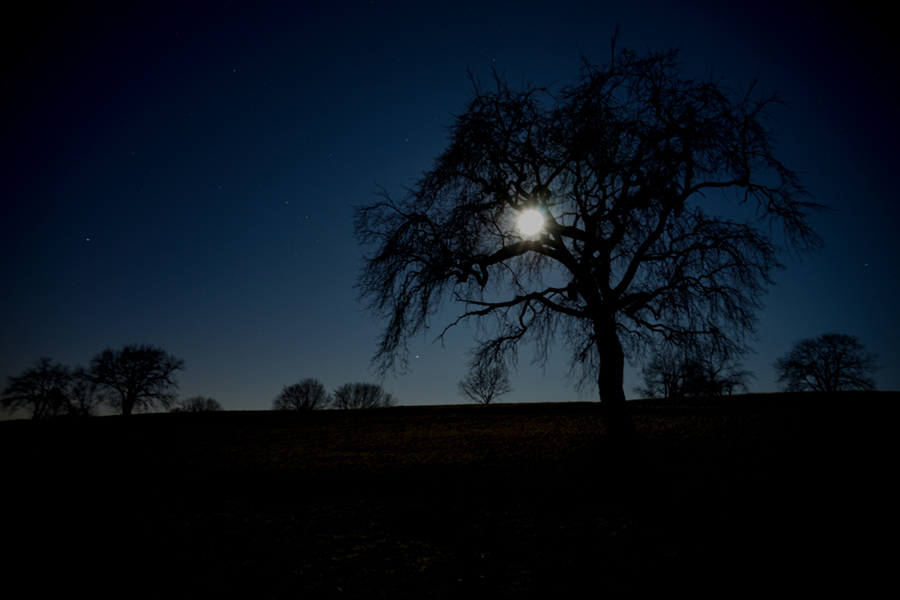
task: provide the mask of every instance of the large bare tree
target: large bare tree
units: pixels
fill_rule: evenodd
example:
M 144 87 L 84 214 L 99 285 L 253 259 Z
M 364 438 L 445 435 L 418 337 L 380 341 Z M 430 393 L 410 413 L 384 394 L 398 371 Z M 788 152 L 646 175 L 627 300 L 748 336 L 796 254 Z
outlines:
M 171 409 L 175 404 L 178 384 L 174 376 L 175 371 L 184 369 L 184 361 L 166 353 L 163 349 L 148 345 L 125 345 L 122 350 L 105 349 L 90 360 L 89 375 L 91 380 L 99 385 L 108 394 L 109 402 L 113 409 L 125 416 L 129 416 L 135 411 L 152 410 L 158 408 Z
M 449 128 L 449 145 L 430 170 L 399 198 L 382 189 L 379 200 L 356 210 L 357 239 L 368 248 L 357 284 L 370 312 L 386 321 L 373 361 L 381 372 L 404 370 L 408 362 L 407 340 L 424 332 L 447 298 L 461 303 L 462 313 L 447 326 L 477 321 L 476 361 L 515 363 L 519 345 L 531 342 L 539 362 L 546 361 L 555 338 L 563 337 L 571 354 L 572 376 L 578 384 L 598 387 L 608 431 L 626 433 L 634 430 L 624 402 L 623 377 L 626 356 L 641 356 L 650 345 L 698 336 L 736 353 L 752 338 L 760 298 L 779 263 L 781 247 L 802 251 L 815 249 L 822 242 L 809 225 L 809 214 L 824 207 L 810 200 L 796 173 L 777 159 L 770 123 L 772 110 L 781 104 L 776 96 L 732 89 L 712 77 L 695 79 L 684 76 L 675 51 L 639 53 L 616 47 L 614 38 L 609 60 L 600 65 L 583 56 L 577 80 L 556 92 L 529 84 L 517 89 L 496 73 L 489 87 L 473 78 L 473 96 Z

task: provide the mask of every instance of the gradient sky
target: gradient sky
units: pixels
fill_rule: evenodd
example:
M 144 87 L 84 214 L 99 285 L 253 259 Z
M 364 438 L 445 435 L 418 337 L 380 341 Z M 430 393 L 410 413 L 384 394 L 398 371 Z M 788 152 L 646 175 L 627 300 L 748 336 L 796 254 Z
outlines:
M 792 107 L 778 113 L 779 157 L 804 175 L 810 193 L 836 210 L 816 219 L 828 248 L 801 261 L 788 256 L 759 316 L 759 340 L 744 365 L 757 374 L 751 391 L 777 391 L 772 362 L 800 339 L 832 331 L 857 335 L 880 359 L 878 389 L 900 389 L 897 309 L 900 206 L 896 188 L 899 127 L 893 86 L 898 79 L 896 48 L 886 15 L 850 13 L 821 3 L 763 2 L 734 8 L 723 2 L 411 2 L 363 0 L 326 2 L 108 2 L 5 22 L 3 39 L 29 39 L 4 53 L 11 65 L 4 84 L 0 194 L 0 377 L 17 374 L 43 355 L 68 365 L 85 364 L 100 350 L 132 343 L 153 344 L 186 361 L 179 394 L 212 396 L 229 409 L 267 409 L 282 386 L 313 376 L 332 389 L 345 382 L 377 380 L 369 367 L 380 325 L 362 311 L 354 286 L 363 250 L 353 238 L 352 206 L 373 202 L 379 185 L 397 194 L 427 169 L 446 144 L 445 130 L 471 91 L 466 69 L 487 78 L 495 68 L 511 80 L 561 86 L 574 80 L 579 52 L 604 58 L 617 22 L 621 44 L 638 49 L 681 46 L 685 71 L 698 77 L 714 69 L 736 87 L 759 77 L 758 88 L 778 92 Z M 383 382 L 402 404 L 458 404 L 456 382 L 464 376 L 472 332 L 461 327 L 441 346 L 430 337 L 413 342 L 413 373 Z M 529 356 L 523 354 L 508 402 L 594 400 L 566 386 L 567 356 L 561 347 L 544 372 L 529 368 Z M 638 382 L 631 369 L 626 372 L 626 395 Z M 449 306 L 435 330 L 457 313 Z

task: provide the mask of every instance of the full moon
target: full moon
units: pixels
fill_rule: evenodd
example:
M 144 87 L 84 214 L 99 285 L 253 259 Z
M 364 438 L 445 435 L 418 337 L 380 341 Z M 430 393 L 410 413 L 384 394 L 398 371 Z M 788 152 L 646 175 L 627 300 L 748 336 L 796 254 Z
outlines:
M 522 214 L 518 221 L 517 226 L 522 233 L 526 235 L 532 235 L 538 233 L 544 225 L 544 219 L 540 212 L 536 210 L 528 210 Z

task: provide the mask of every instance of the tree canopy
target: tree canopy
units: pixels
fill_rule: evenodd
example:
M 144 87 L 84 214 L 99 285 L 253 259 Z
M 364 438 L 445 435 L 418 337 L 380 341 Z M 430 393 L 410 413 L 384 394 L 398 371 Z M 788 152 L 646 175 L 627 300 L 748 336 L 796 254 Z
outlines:
M 211 412 L 223 410 L 222 404 L 215 399 L 199 395 L 193 397 L 178 401 L 172 409 L 172 412 Z
M 870 375 L 879 369 L 876 355 L 867 351 L 858 337 L 845 334 L 827 333 L 815 338 L 807 338 L 797 342 L 787 354 L 776 361 L 774 367 L 779 376 L 778 380 L 786 391 L 816 391 L 871 390 L 875 388 L 875 382 Z
M 504 365 L 495 364 L 476 363 L 464 379 L 458 382 L 459 393 L 465 397 L 477 403 L 487 405 L 512 391 L 508 372 Z
M 33 419 L 42 419 L 67 414 L 69 405 L 67 391 L 73 380 L 74 374 L 71 368 L 60 364 L 54 364 L 49 357 L 41 357 L 35 361 L 34 366 L 26 369 L 18 376 L 9 376 L 0 403 L 5 410 L 12 412 L 22 409 L 30 410 Z
M 538 362 L 546 361 L 555 340 L 561 336 L 570 351 L 571 376 L 578 385 L 597 386 L 602 403 L 624 408 L 623 374 L 626 356 L 638 356 L 661 341 L 676 342 L 700 336 L 709 344 L 739 353 L 753 335 L 760 298 L 772 278 L 781 250 L 811 251 L 822 243 L 808 221 L 812 212 L 825 208 L 810 200 L 797 174 L 777 159 L 771 124 L 773 110 L 781 104 L 776 95 L 733 89 L 711 76 L 699 79 L 684 76 L 675 50 L 640 54 L 616 46 L 614 39 L 609 60 L 599 63 L 583 56 L 576 81 L 556 91 L 532 85 L 516 88 L 498 74 L 488 87 L 473 77 L 473 96 L 448 129 L 449 145 L 430 169 L 401 197 L 382 189 L 379 201 L 356 209 L 357 239 L 368 248 L 357 284 L 370 312 L 386 322 L 373 360 L 380 372 L 403 371 L 408 365 L 408 339 L 422 334 L 448 298 L 462 305 L 462 312 L 443 329 L 474 320 L 478 338 L 475 361 L 516 363 L 519 345 L 530 342 Z
M 357 382 L 342 385 L 333 392 L 333 408 L 345 409 L 375 408 L 395 406 L 397 402 L 393 395 L 387 392 L 378 384 Z
M 333 399 L 322 383 L 312 378 L 306 378 L 298 383 L 284 388 L 273 401 L 273 410 L 309 410 L 330 408 Z
M 147 345 L 125 345 L 122 350 L 105 349 L 90 360 L 89 377 L 109 393 L 109 405 L 124 416 L 129 416 L 135 411 L 151 410 L 159 407 L 170 409 L 175 405 L 178 384 L 174 377 L 175 371 L 184 369 L 184 361 L 168 354 L 163 349 Z
M 80 417 L 95 416 L 98 408 L 107 398 L 84 369 L 79 367 L 73 368 L 60 364 L 54 364 L 50 358 L 41 357 L 35 361 L 34 366 L 26 369 L 18 376 L 9 376 L 0 403 L 5 410 L 12 412 L 22 409 L 30 410 L 33 419 L 41 419 L 57 417 Z

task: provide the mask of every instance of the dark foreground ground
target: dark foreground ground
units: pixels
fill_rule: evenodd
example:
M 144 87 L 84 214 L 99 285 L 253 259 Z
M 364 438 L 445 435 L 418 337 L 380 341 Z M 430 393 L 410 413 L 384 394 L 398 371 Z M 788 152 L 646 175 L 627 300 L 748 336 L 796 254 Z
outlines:
M 240 598 L 550 598 L 686 592 L 728 598 L 746 591 L 781 596 L 819 592 L 864 594 L 879 587 L 894 568 L 895 442 L 883 433 L 900 393 L 875 393 L 750 395 L 713 400 L 631 403 L 643 450 L 625 455 L 606 444 L 597 403 L 422 407 L 308 413 L 256 412 L 139 415 L 128 420 L 110 416 L 79 422 L 0 421 L 0 441 L 5 473 L 2 486 L 2 586 L 8 590 L 25 586 L 27 597 L 65 596 Z

